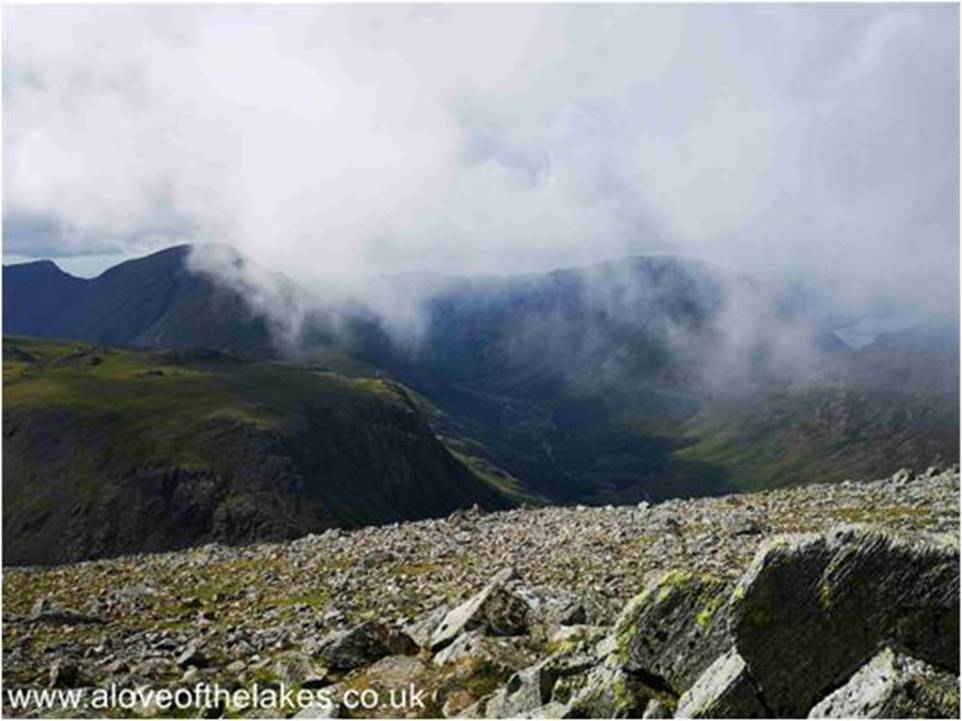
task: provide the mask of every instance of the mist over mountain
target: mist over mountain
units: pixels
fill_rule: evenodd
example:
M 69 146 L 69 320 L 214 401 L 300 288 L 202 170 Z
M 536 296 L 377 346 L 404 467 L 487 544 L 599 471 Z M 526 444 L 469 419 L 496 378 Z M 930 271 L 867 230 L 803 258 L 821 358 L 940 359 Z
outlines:
M 457 459 L 515 498 L 526 496 L 535 501 L 609 503 L 718 493 L 885 472 L 907 463 L 952 462 L 958 455 L 958 354 L 952 327 L 920 323 L 853 348 L 833 332 L 841 320 L 816 299 L 700 261 L 664 255 L 641 257 L 541 274 L 465 278 L 412 274 L 384 277 L 372 299 L 314 295 L 273 274 L 266 275 L 283 294 L 245 294 L 206 269 L 226 258 L 246 275 L 247 259 L 224 250 L 180 247 L 122 264 L 89 281 L 70 277 L 48 263 L 5 267 L 5 332 L 64 338 L 143 348 L 202 348 L 402 384 L 435 434 Z M 288 306 L 286 323 L 276 318 L 278 297 Z

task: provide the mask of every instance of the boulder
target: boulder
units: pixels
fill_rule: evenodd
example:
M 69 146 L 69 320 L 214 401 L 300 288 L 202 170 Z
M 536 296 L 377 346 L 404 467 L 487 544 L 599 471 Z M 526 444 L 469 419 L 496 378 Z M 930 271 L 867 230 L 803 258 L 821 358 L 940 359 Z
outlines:
M 951 539 L 911 542 L 879 532 L 848 525 L 823 535 L 780 536 L 761 548 L 735 590 L 732 623 L 733 640 L 771 711 L 780 716 L 804 716 L 827 691 L 839 687 L 888 642 L 892 641 L 909 654 L 943 669 L 959 673 L 959 548 Z
M 549 702 L 555 677 L 545 672 L 543 665 L 539 664 L 520 671 L 512 675 L 505 686 L 498 690 L 487 703 L 484 714 L 488 718 L 518 718 L 529 714 Z
M 644 674 L 651 683 L 676 696 L 693 684 L 710 664 L 731 646 L 727 626 L 730 590 L 727 584 L 712 577 L 674 571 L 659 577 L 627 605 L 615 624 L 615 656 L 626 671 Z
M 488 700 L 484 713 L 488 718 L 521 717 L 542 713 L 539 709 L 551 703 L 566 703 L 572 695 L 583 687 L 588 673 L 598 662 L 598 658 L 592 653 L 590 643 L 579 643 L 549 656 L 534 665 L 514 673 L 503 687 Z
M 187 646 L 176 658 L 176 664 L 182 668 L 187 668 L 191 666 L 196 667 L 201 667 L 207 665 L 207 659 L 197 643 L 191 641 Z
M 331 670 L 346 671 L 365 666 L 393 654 L 408 655 L 417 653 L 417 645 L 407 635 L 393 632 L 377 622 L 369 621 L 348 630 L 331 634 L 321 642 L 317 655 L 323 664 Z
M 528 604 L 527 624 L 529 632 L 535 640 L 544 640 L 551 636 L 559 626 L 610 624 L 611 617 L 606 600 L 597 594 L 589 592 L 581 593 L 558 587 L 541 587 L 536 589 L 520 591 L 519 594 Z
M 768 718 L 770 714 L 760 700 L 758 690 L 749 675 L 744 661 L 735 650 L 730 650 L 709 666 L 698 680 L 680 697 L 675 715 L 676 718 Z
M 885 648 L 854 674 L 845 685 L 835 691 L 812 708 L 809 718 L 959 718 L 959 681 L 954 675 L 936 670 L 930 665 Z
M 464 631 L 480 628 L 493 635 L 521 635 L 527 630 L 528 605 L 521 597 L 508 590 L 505 585 L 514 575 L 513 569 L 507 568 L 498 573 L 482 591 L 447 613 L 432 633 L 429 642 L 431 650 L 439 650 L 452 641 Z
M 564 700 L 566 704 L 565 718 L 639 718 L 657 694 L 636 676 L 627 672 L 615 663 L 609 662 L 596 665 L 586 674 L 579 690 L 571 698 L 566 698 L 559 688 L 563 682 L 558 682 L 553 695 L 557 703 Z
M 420 682 L 427 674 L 429 667 L 420 659 L 413 656 L 388 656 L 381 659 L 367 669 L 365 674 L 375 685 L 389 689 L 399 689 L 404 688 L 410 683 Z
M 50 597 L 42 597 L 37 599 L 33 605 L 28 619 L 33 622 L 68 625 L 77 625 L 84 624 L 101 625 L 105 623 L 103 619 L 60 607 Z
M 324 680 L 327 670 L 323 668 L 317 668 L 311 659 L 305 654 L 291 651 L 283 654 L 275 660 L 273 670 L 278 679 L 289 686 L 297 686 L 301 688 L 315 688 L 323 685 Z
M 488 664 L 490 668 L 498 672 L 511 672 L 528 666 L 535 662 L 536 656 L 527 637 L 491 637 L 484 635 L 481 630 L 475 630 L 461 635 L 453 642 L 437 653 L 432 659 L 432 663 L 437 666 L 458 662 L 467 658 Z

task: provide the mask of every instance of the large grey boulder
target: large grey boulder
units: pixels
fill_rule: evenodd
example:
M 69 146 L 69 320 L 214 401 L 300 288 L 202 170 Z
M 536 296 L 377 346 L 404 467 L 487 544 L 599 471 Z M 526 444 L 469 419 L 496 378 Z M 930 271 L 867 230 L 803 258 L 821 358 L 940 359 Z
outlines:
M 710 664 L 731 646 L 728 628 L 730 586 L 716 578 L 674 571 L 658 578 L 628 604 L 616 622 L 615 631 L 616 645 L 614 653 L 621 666 L 628 671 L 642 674 L 677 696 L 693 684 Z
M 770 710 L 780 716 L 804 716 L 827 691 L 838 687 L 886 644 L 893 643 L 915 657 L 957 674 L 959 665 L 959 550 L 954 541 L 909 542 L 884 533 L 856 527 L 843 527 L 822 535 L 783 536 L 762 547 L 735 590 L 732 620 L 734 642 Z
M 928 664 L 894 652 L 887 647 L 867 663 L 843 686 L 818 703 L 809 714 L 809 718 L 959 718 L 959 681 L 954 675 L 938 671 Z
M 525 633 L 527 626 L 528 604 L 518 595 L 507 589 L 505 585 L 514 575 L 513 569 L 507 568 L 498 573 L 482 591 L 447 613 L 431 634 L 429 644 L 431 650 L 439 650 L 452 641 L 464 631 L 482 628 L 491 635 L 519 635 Z
M 733 648 L 709 666 L 698 680 L 680 697 L 675 715 L 676 718 L 766 718 L 770 715 L 759 698 L 758 690 L 749 675 L 744 661 Z
M 417 652 L 417 645 L 406 635 L 392 631 L 378 623 L 369 621 L 346 631 L 333 633 L 323 640 L 316 655 L 330 670 L 341 671 L 348 671 L 368 665 L 384 657 L 395 654 L 411 655 Z

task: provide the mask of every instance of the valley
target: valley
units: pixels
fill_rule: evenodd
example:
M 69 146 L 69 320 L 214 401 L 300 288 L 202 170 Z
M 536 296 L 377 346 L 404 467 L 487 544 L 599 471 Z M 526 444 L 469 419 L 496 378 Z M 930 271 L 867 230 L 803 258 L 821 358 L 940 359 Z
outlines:
M 958 330 L 918 326 L 883 335 L 855 349 L 840 343 L 812 308 L 753 316 L 746 347 L 729 346 L 731 308 L 762 307 L 771 290 L 696 261 L 658 255 L 545 274 L 498 278 L 385 278 L 383 293 L 400 299 L 411 286 L 433 289 L 421 300 L 418 332 L 399 333 L 392 316 L 355 300 L 325 307 L 282 276 L 266 275 L 285 315 L 302 319 L 295 332 L 225 279 L 197 270 L 185 245 L 116 266 L 95 279 L 74 279 L 47 262 L 4 267 L 5 559 L 6 564 L 57 563 L 139 550 L 156 551 L 210 542 L 242 543 L 295 537 L 314 530 L 430 517 L 473 505 L 620 504 L 714 495 L 889 473 L 904 465 L 919 468 L 958 461 Z M 791 330 L 792 340 L 819 351 L 803 367 L 779 349 Z M 244 269 L 246 260 L 229 251 L 229 265 Z

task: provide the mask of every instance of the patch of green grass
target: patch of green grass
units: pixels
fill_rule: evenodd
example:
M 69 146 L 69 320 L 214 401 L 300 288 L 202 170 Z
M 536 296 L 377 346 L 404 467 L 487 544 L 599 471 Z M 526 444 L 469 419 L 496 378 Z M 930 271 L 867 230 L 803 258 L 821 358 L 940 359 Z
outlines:
M 441 564 L 434 562 L 421 562 L 419 563 L 403 563 L 393 566 L 388 572 L 392 575 L 397 576 L 403 575 L 408 576 L 418 576 L 430 574 L 443 568 Z
M 271 362 L 245 363 L 218 358 L 177 360 L 175 355 L 163 352 L 137 351 L 47 340 L 7 338 L 4 351 L 18 360 L 4 362 L 4 403 L 7 410 L 28 410 L 32 408 L 61 408 L 83 423 L 102 423 L 112 462 L 118 465 L 142 465 L 152 460 L 186 468 L 205 466 L 211 462 L 205 441 L 213 422 L 223 421 L 265 428 L 301 425 L 307 408 L 322 405 L 327 413 L 353 413 L 357 404 L 385 401 L 404 404 L 406 400 L 393 382 L 374 378 L 348 378 L 294 364 Z M 82 467 L 85 459 L 75 458 L 72 467 Z

